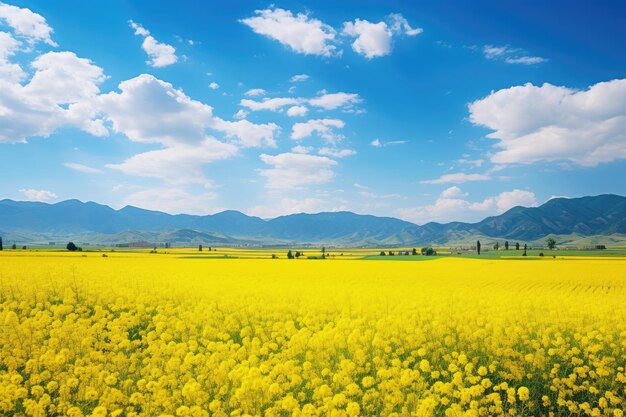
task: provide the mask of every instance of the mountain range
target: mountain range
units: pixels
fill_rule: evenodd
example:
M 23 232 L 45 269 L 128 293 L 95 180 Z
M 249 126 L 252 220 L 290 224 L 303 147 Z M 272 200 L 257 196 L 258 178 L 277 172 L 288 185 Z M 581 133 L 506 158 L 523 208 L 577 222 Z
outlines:
M 391 217 L 380 217 L 349 212 L 325 212 L 314 214 L 293 214 L 266 220 L 230 210 L 211 215 L 202 216 L 181 214 L 175 215 L 128 206 L 118 210 L 97 203 L 68 200 L 57 203 L 27 202 L 0 199 L 0 235 L 5 237 L 5 242 L 40 243 L 69 238 L 92 244 L 110 244 L 136 241 L 167 242 L 177 245 L 191 244 L 238 245 L 324 244 L 328 245 L 375 246 L 444 244 L 473 242 L 478 237 L 532 242 L 544 239 L 547 235 L 581 239 L 600 236 L 620 240 L 626 239 L 626 197 L 607 194 L 580 198 L 555 198 L 538 207 L 515 207 L 497 216 L 488 217 L 477 223 L 454 222 L 443 224 L 433 222 L 419 225 Z

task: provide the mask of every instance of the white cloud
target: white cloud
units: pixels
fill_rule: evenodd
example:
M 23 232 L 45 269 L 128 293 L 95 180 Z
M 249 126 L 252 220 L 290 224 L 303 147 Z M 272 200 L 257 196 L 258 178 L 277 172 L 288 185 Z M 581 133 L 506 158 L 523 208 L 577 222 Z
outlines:
M 306 185 L 327 183 L 333 178 L 334 174 L 332 168 L 338 163 L 326 157 L 295 153 L 284 153 L 273 156 L 265 154 L 260 155 L 261 160 L 265 163 L 273 167 L 270 169 L 261 169 L 259 174 L 267 178 L 266 187 L 270 189 L 281 190 L 290 189 Z
M 349 149 L 340 149 L 324 147 L 318 151 L 319 156 L 320 155 L 328 156 L 336 158 L 342 158 L 355 155 L 357 153 L 355 150 Z
M 358 94 L 350 93 L 338 92 L 340 93 L 326 93 L 318 97 L 308 100 L 309 104 L 316 107 L 320 107 L 326 110 L 332 110 L 341 107 L 347 107 L 349 108 L 355 104 L 361 103 L 362 101 Z
M 49 202 L 57 200 L 58 196 L 54 193 L 50 191 L 45 190 L 27 189 L 20 189 L 19 192 L 22 193 L 26 200 L 31 201 L 45 202 Z
M 392 40 L 393 34 L 401 35 L 416 36 L 424 31 L 420 28 L 412 28 L 406 19 L 400 14 L 392 14 L 387 17 L 387 23 L 383 21 L 376 23 L 370 22 L 366 20 L 357 19 L 353 22 L 345 22 L 343 25 L 342 34 L 351 37 L 356 38 L 351 45 L 353 50 L 369 59 L 385 56 L 390 54 L 392 49 Z
M 467 182 L 476 181 L 484 181 L 492 179 L 487 175 L 479 174 L 454 173 L 450 174 L 446 174 L 436 179 L 430 180 L 424 180 L 419 183 L 426 184 L 441 184 L 452 183 L 459 184 Z
M 245 92 L 244 95 L 247 96 L 252 97 L 265 95 L 266 94 L 266 90 L 259 88 L 253 88 L 255 89 L 250 89 Z
M 305 199 L 287 198 L 283 198 L 270 205 L 263 205 L 250 208 L 247 212 L 250 215 L 257 216 L 263 218 L 272 218 L 284 215 L 303 213 L 312 213 L 327 212 L 342 211 L 347 209 L 343 201 L 337 201 L 310 197 Z
M 299 145 L 292 147 L 291 152 L 305 154 L 307 154 L 313 151 L 314 149 L 314 147 L 310 146 L 306 146 Z
M 566 160 L 584 166 L 591 166 L 626 158 L 626 79 L 618 79 L 598 83 L 585 90 L 575 90 L 546 83 L 539 87 L 529 83 L 493 92 L 488 96 L 469 104 L 470 120 L 475 124 L 489 128 L 492 132 L 486 136 L 497 141 L 496 151 L 491 157 L 491 161 L 498 164 L 527 163 Z
M 220 88 L 219 84 L 215 82 L 211 82 L 209 85 L 209 88 L 213 90 L 216 90 Z
M 279 126 L 274 123 L 260 124 L 256 124 L 252 123 L 247 120 L 241 120 L 233 122 L 215 119 L 214 129 L 224 132 L 227 137 L 238 138 L 238 144 L 243 147 L 276 147 L 275 135 L 277 135 L 280 130 Z
M 401 14 L 395 13 L 388 16 L 388 22 L 392 32 L 399 34 L 404 34 L 408 36 L 415 36 L 423 33 L 423 28 L 412 28 L 407 20 Z
M 172 187 L 160 187 L 158 188 L 151 188 L 136 192 L 127 196 L 122 204 L 129 205 L 151 210 L 162 211 L 172 214 L 187 214 L 206 215 L 218 211 L 213 207 L 218 196 L 213 192 L 192 193 L 180 188 Z
M 456 221 L 478 221 L 489 215 L 501 214 L 511 208 L 519 205 L 524 206 L 535 206 L 537 201 L 534 193 L 527 191 L 516 189 L 507 192 L 503 192 L 495 196 L 486 198 L 482 201 L 476 202 L 471 202 L 461 198 L 461 195 L 455 196 L 447 196 L 443 194 L 453 194 L 455 193 L 444 191 L 440 197 L 433 204 L 415 208 L 397 209 L 396 215 L 406 220 L 421 224 L 431 221 L 445 222 Z
M 335 40 L 336 33 L 334 29 L 321 21 L 302 13 L 294 15 L 291 11 L 277 8 L 254 11 L 256 16 L 240 20 L 256 33 L 278 41 L 298 53 L 324 56 L 328 57 L 337 54 L 336 46 L 332 44 Z
M 369 187 L 358 183 L 354 183 L 353 186 L 356 188 L 364 190 L 368 190 L 369 188 Z
M 517 57 L 511 57 L 505 58 L 505 62 L 509 64 L 535 65 L 536 64 L 542 63 L 547 61 L 547 59 L 541 57 L 533 56 L 521 56 Z
M 372 23 L 366 20 L 357 19 L 353 22 L 345 22 L 343 27 L 342 34 L 356 38 L 352 44 L 352 47 L 354 51 L 370 59 L 375 57 L 379 57 L 387 55 L 391 52 L 391 46 L 392 34 L 389 28 L 385 22 Z
M 208 137 L 198 144 L 177 144 L 173 146 L 137 154 L 118 164 L 107 164 L 108 168 L 118 170 L 128 175 L 157 178 L 172 184 L 200 184 L 211 187 L 211 181 L 206 178 L 202 169 L 203 165 L 219 160 L 230 158 L 237 153 L 237 149 L 234 145 L 223 143 L 212 138 Z
M 150 60 L 145 62 L 152 67 L 163 67 L 171 65 L 177 62 L 178 58 L 175 53 L 176 51 L 174 47 L 168 44 L 162 43 L 156 40 L 147 29 L 131 20 L 129 24 L 135 31 L 135 35 L 144 37 L 142 44 L 142 48 L 150 58 Z
M 244 119 L 250 114 L 245 110 L 241 109 L 240 108 L 233 116 L 234 118 L 239 120 Z
M 102 69 L 86 59 L 80 58 L 71 52 L 48 52 L 38 57 L 31 63 L 34 73 L 29 82 L 24 85 L 19 83 L 15 78 L 0 79 L 0 114 L 4 122 L 0 125 L 0 142 L 23 142 L 30 136 L 46 137 L 61 127 L 73 126 L 97 136 L 105 136 L 107 132 L 101 120 L 97 120 L 91 104 L 99 92 L 99 85 L 105 78 Z
M 478 168 L 482 166 L 484 162 L 484 160 L 482 159 L 471 159 L 463 158 L 456 161 L 458 162 L 458 163 L 466 165 L 471 165 Z
M 91 174 L 99 174 L 104 172 L 102 170 L 91 167 L 78 163 L 71 162 L 67 162 L 63 164 L 63 165 L 68 168 L 82 173 Z
M 284 107 L 291 106 L 291 108 L 296 107 L 292 112 L 302 112 L 302 104 L 307 103 L 315 107 L 319 107 L 328 110 L 332 110 L 343 107 L 347 110 L 351 110 L 355 104 L 361 103 L 362 101 L 358 94 L 341 92 L 337 93 L 324 93 L 319 96 L 312 99 L 289 97 L 266 98 L 260 101 L 245 99 L 240 100 L 240 105 L 254 111 L 260 111 L 264 110 L 273 111 L 281 111 Z
M 13 29 L 14 33 L 21 38 L 23 38 L 31 45 L 37 42 L 43 42 L 51 46 L 59 46 L 50 38 L 53 30 L 47 23 L 45 18 L 27 8 L 22 8 L 4 3 L 0 3 L 0 21 L 4 22 Z
M 292 106 L 294 107 L 290 107 L 287 111 L 287 115 L 291 117 L 297 117 L 304 116 L 308 113 L 308 108 L 305 106 Z
M 306 122 L 296 123 L 292 126 L 291 139 L 298 140 L 311 136 L 313 133 L 317 133 L 320 137 L 332 143 L 342 138 L 335 134 L 333 129 L 336 128 L 341 129 L 346 125 L 341 119 L 313 119 Z
M 302 82 L 307 80 L 310 78 L 309 75 L 305 74 L 298 74 L 293 76 L 288 80 L 293 83 L 296 82 Z
M 291 106 L 299 104 L 303 101 L 303 99 L 295 98 L 266 98 L 260 102 L 254 100 L 246 99 L 242 99 L 239 104 L 253 111 L 269 110 L 270 111 L 277 111 L 281 109 L 286 106 Z
M 524 55 L 524 50 L 517 48 L 513 48 L 507 45 L 501 46 L 485 45 L 483 48 L 483 53 L 485 58 L 493 60 L 501 60 L 509 64 L 533 65 L 545 62 L 547 59 L 541 57 Z
M 379 148 L 384 147 L 397 145 L 401 145 L 407 143 L 407 141 L 401 140 L 392 141 L 388 141 L 384 142 L 377 138 L 373 140 L 370 143 L 371 146 Z
M 462 192 L 460 188 L 456 186 L 453 186 L 446 189 L 441 193 L 441 197 L 444 198 L 456 198 L 465 197 L 468 195 L 466 192 Z
M 19 50 L 21 43 L 8 33 L 4 32 L 0 32 L 0 79 L 13 84 L 17 84 L 25 78 L 26 74 L 18 64 L 12 63 L 8 59 Z

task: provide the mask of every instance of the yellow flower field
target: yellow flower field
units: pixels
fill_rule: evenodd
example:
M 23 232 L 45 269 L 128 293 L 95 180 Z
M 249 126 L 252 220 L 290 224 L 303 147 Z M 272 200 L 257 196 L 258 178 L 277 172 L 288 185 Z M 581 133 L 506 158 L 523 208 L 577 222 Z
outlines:
M 31 253 L 18 256 L 0 255 L 0 415 L 189 416 L 568 416 L 622 416 L 626 407 L 626 259 L 481 260 L 452 258 L 415 262 L 345 260 L 182 259 L 172 255 L 62 254 Z

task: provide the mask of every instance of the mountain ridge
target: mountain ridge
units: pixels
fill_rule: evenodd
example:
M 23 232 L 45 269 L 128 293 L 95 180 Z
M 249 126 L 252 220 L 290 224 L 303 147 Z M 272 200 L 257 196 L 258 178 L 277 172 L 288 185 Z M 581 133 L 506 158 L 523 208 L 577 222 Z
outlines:
M 308 243 L 356 245 L 412 245 L 439 244 L 470 239 L 472 235 L 505 239 L 529 241 L 550 235 L 568 235 L 589 236 L 626 234 L 626 197 L 612 194 L 574 198 L 554 198 L 537 207 L 516 206 L 497 216 L 490 216 L 476 223 L 453 222 L 447 223 L 430 222 L 420 225 L 396 218 L 353 213 L 348 211 L 292 214 L 264 220 L 235 210 L 227 210 L 210 215 L 171 214 L 129 206 L 117 209 L 91 201 L 83 202 L 73 199 L 52 203 L 7 200 L 0 200 L 0 229 L 2 233 L 32 233 L 42 236 L 112 236 L 123 233 L 142 232 L 160 232 L 149 235 L 155 237 L 182 236 L 187 243 L 206 239 L 217 243 L 238 245 L 272 243 Z M 175 230 L 188 232 L 176 234 Z

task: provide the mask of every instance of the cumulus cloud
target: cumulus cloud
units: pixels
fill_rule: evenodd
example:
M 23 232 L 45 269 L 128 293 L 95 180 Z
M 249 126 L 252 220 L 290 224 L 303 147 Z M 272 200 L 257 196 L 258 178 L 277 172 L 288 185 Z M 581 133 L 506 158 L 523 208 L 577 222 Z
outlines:
M 310 78 L 309 75 L 305 74 L 298 74 L 293 76 L 288 80 L 293 83 L 296 82 L 302 82 L 307 80 Z
M 204 165 L 215 161 L 229 158 L 237 154 L 237 149 L 234 145 L 221 142 L 213 138 L 208 137 L 196 144 L 179 144 L 161 149 L 146 152 L 135 155 L 118 164 L 107 164 L 108 168 L 120 171 L 128 175 L 144 177 L 158 178 L 172 184 L 200 184 L 208 187 L 213 185 L 205 176 L 202 169 Z
M 159 187 L 157 188 L 150 188 L 130 194 L 125 199 L 123 204 L 129 205 L 151 210 L 162 211 L 172 214 L 187 214 L 206 215 L 218 211 L 213 207 L 218 196 L 213 192 L 192 193 L 180 188 L 174 187 Z
M 240 100 L 240 105 L 254 111 L 260 111 L 264 110 L 271 111 L 282 111 L 284 107 L 290 106 L 290 110 L 295 107 L 290 116 L 295 115 L 303 115 L 303 103 L 326 110 L 333 110 L 338 108 L 342 108 L 346 111 L 351 111 L 355 105 L 361 103 L 362 99 L 358 94 L 341 92 L 335 93 L 330 93 L 322 92 L 322 94 L 314 98 L 310 99 L 299 97 L 285 97 L 265 98 L 260 101 L 245 99 Z
M 152 67 L 163 67 L 171 65 L 177 62 L 178 58 L 175 53 L 176 51 L 174 47 L 168 44 L 157 41 L 150 33 L 147 29 L 131 20 L 130 19 L 129 24 L 135 31 L 135 35 L 143 37 L 142 48 L 150 58 L 150 60 L 145 62 Z
M 72 170 L 87 174 L 99 174 L 104 172 L 102 170 L 91 167 L 78 163 L 71 162 L 67 162 L 62 165 Z
M 313 119 L 306 122 L 296 123 L 292 126 L 291 138 L 297 140 L 305 138 L 310 136 L 314 133 L 331 143 L 336 141 L 341 138 L 334 131 L 335 128 L 340 129 L 344 127 L 345 123 L 339 119 Z
M 309 104 L 313 106 L 322 108 L 326 110 L 333 110 L 342 107 L 346 107 L 350 108 L 354 105 L 362 102 L 362 100 L 358 94 L 350 93 L 338 92 L 340 93 L 325 93 L 315 98 L 308 100 Z
M 284 190 L 314 184 L 321 184 L 329 182 L 334 176 L 333 168 L 338 162 L 323 156 L 319 156 L 297 153 L 281 153 L 283 154 L 273 155 L 262 154 L 260 157 L 263 162 L 273 167 L 270 169 L 260 169 L 260 175 L 266 177 L 266 187 L 270 189 L 279 190 Z
M 498 164 L 522 163 L 526 164 L 544 161 L 569 161 L 584 166 L 592 166 L 626 158 L 626 79 L 618 79 L 595 84 L 584 90 L 577 90 L 545 83 L 541 86 L 535 86 L 529 83 L 493 92 L 488 96 L 469 104 L 470 120 L 476 125 L 483 126 L 493 131 L 486 136 L 497 141 L 491 161 Z
M 280 98 L 266 98 L 261 101 L 257 101 L 248 99 L 243 99 L 240 101 L 240 105 L 254 111 L 268 110 L 271 111 L 277 111 L 287 106 L 291 106 L 299 104 L 303 101 L 303 99 L 297 98 Z
M 47 23 L 45 18 L 27 8 L 22 8 L 4 3 L 0 3 L 0 21 L 12 28 L 16 36 L 24 39 L 31 45 L 38 42 L 43 42 L 51 46 L 58 46 L 51 38 L 53 30 Z
M 461 198 L 467 195 L 452 187 L 445 190 L 433 204 L 414 208 L 397 209 L 396 215 L 404 219 L 418 224 L 422 224 L 431 221 L 445 222 L 456 221 L 478 221 L 486 216 L 500 214 L 516 206 L 535 206 L 537 201 L 534 193 L 518 189 L 501 193 L 495 196 L 488 197 L 481 201 L 473 202 Z
M 504 63 L 512 64 L 533 65 L 545 62 L 547 59 L 541 57 L 525 55 L 524 50 L 517 48 L 513 48 L 507 45 L 501 46 L 485 45 L 483 48 L 483 53 L 486 58 L 492 60 L 500 60 L 506 62 Z
M 209 88 L 213 90 L 216 90 L 220 88 L 219 84 L 215 82 L 211 82 L 209 85 Z
M 489 175 L 482 174 L 451 173 L 453 174 L 446 174 L 436 179 L 419 181 L 423 184 L 439 184 L 454 183 L 459 184 L 467 182 L 476 181 L 484 181 L 492 179 Z
M 315 147 L 309 146 L 298 145 L 293 147 L 292 147 L 291 151 L 295 153 L 298 153 L 307 154 L 313 151 Z
M 294 107 L 290 107 L 287 111 L 287 115 L 291 117 L 299 117 L 304 116 L 308 113 L 308 108 L 305 106 L 292 106 Z
M 453 186 L 446 189 L 441 193 L 441 197 L 446 198 L 454 198 L 465 197 L 468 195 L 467 193 L 462 191 L 458 186 Z
M 266 94 L 266 90 L 259 88 L 253 88 L 255 89 L 250 89 L 245 92 L 244 95 L 247 96 L 252 97 L 257 96 L 261 96 Z
M 276 147 L 275 137 L 281 129 L 276 123 L 258 124 L 251 123 L 247 120 L 241 120 L 233 122 L 222 120 L 216 117 L 213 127 L 215 129 L 224 132 L 228 138 L 236 138 L 240 146 L 245 147 Z
M 46 190 L 28 189 L 20 189 L 19 192 L 23 195 L 25 199 L 29 201 L 48 202 L 54 201 L 58 199 L 58 196 L 54 193 L 50 191 Z
M 410 36 L 416 36 L 424 31 L 420 28 L 412 28 L 406 19 L 400 14 L 392 14 L 387 17 L 387 22 L 383 21 L 375 23 L 360 19 L 356 19 L 352 22 L 345 22 L 342 31 L 343 35 L 355 38 L 352 44 L 353 50 L 369 59 L 385 56 L 390 54 L 392 49 L 392 40 L 393 34 L 404 34 Z
M 279 8 L 270 8 L 263 10 L 255 10 L 255 16 L 240 20 L 244 24 L 248 26 L 256 33 L 277 41 L 298 53 L 310 55 L 331 56 L 337 54 L 335 43 L 336 32 L 333 28 L 319 20 L 302 13 L 294 14 L 290 11 Z
M 48 52 L 37 57 L 31 64 L 34 72 L 31 78 L 26 84 L 22 84 L 11 78 L 0 79 L 0 112 L 4 121 L 0 126 L 0 142 L 25 142 L 28 137 L 47 137 L 59 128 L 72 126 L 97 136 L 105 136 L 107 132 L 101 120 L 97 119 L 90 105 L 99 92 L 99 84 L 103 82 L 105 77 L 102 69 L 86 59 L 77 57 L 73 52 Z
M 338 158 L 342 158 L 355 155 L 357 153 L 355 150 L 351 149 L 339 149 L 335 148 L 323 147 L 318 152 L 319 155 L 329 156 L 331 157 Z

